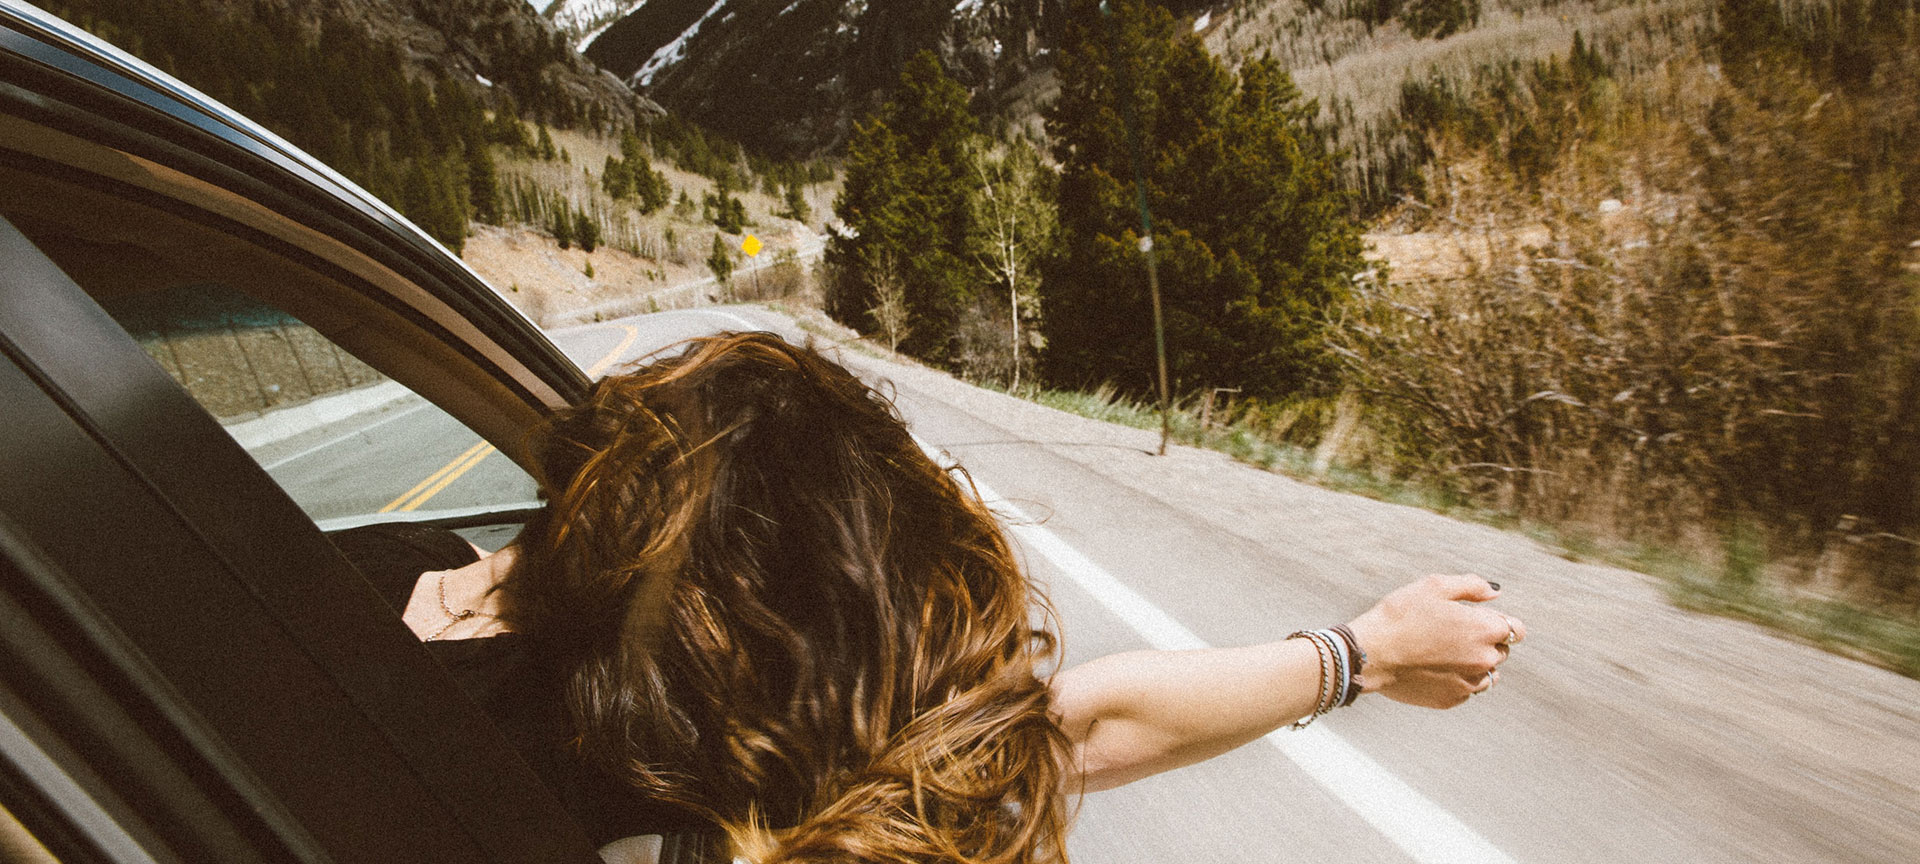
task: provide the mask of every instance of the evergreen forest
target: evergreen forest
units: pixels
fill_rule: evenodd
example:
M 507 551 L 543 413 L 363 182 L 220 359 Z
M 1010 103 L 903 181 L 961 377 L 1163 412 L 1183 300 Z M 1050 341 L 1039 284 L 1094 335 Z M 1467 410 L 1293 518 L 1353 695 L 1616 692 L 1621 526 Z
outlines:
M 57 0 L 43 4 L 51 11 L 132 52 L 283 136 L 391 205 L 457 253 L 472 221 L 499 222 L 502 214 L 497 169 L 488 144 L 527 141 L 512 93 L 519 92 L 527 104 L 545 106 L 541 116 L 577 120 L 586 111 L 555 93 L 539 73 L 556 45 L 502 62 L 497 103 L 489 107 L 476 81 L 455 81 L 443 75 L 410 72 L 396 45 L 373 39 L 363 27 L 334 17 L 313 25 L 279 4 L 260 2 L 240 6 L 196 0 L 154 0 L 135 4 L 81 0 Z

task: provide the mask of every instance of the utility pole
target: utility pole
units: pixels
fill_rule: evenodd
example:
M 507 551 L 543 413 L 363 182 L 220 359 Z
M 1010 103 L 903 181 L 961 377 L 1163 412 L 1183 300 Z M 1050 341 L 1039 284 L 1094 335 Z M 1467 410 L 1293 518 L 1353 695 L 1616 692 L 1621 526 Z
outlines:
M 1147 191 L 1143 149 L 1140 140 L 1131 84 L 1121 53 L 1117 26 L 1108 0 L 1101 0 L 1100 11 L 1107 21 L 1112 49 L 1109 56 L 1115 67 L 1129 139 L 1135 179 L 1136 204 L 1141 218 L 1142 230 L 1139 247 L 1145 258 L 1153 313 L 1161 432 L 1158 455 L 1165 455 L 1170 433 L 1170 401 L 1163 314 L 1157 271 L 1157 261 Z

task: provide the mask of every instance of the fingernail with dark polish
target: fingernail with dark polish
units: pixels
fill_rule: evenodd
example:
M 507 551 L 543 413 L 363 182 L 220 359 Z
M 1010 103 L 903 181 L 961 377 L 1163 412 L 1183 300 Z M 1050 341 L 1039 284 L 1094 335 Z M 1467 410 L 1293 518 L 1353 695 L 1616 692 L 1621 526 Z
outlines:
M 1489 580 L 1488 579 L 1488 583 L 1493 590 L 1497 591 L 1501 590 L 1500 583 Z

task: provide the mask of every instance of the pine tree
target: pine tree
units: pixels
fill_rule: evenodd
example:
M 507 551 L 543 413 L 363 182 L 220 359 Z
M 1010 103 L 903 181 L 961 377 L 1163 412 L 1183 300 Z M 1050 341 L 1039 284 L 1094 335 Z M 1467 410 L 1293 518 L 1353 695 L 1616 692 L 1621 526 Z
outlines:
M 722 183 L 717 185 L 716 191 L 706 195 L 703 200 L 703 216 L 723 231 L 730 234 L 740 234 L 744 230 L 746 219 L 744 202 L 729 193 L 727 184 Z
M 551 136 L 548 126 L 543 122 L 538 125 L 535 153 L 541 161 L 555 161 L 559 155 Z
M 469 144 L 465 153 L 471 213 L 473 220 L 489 224 L 499 224 L 502 220 L 498 172 L 486 143 Z
M 673 189 L 662 172 L 643 163 L 637 163 L 631 171 L 636 187 L 641 212 L 650 214 L 664 207 L 673 196 Z
M 802 183 L 796 180 L 787 184 L 784 189 L 784 196 L 783 201 L 785 209 L 781 215 L 795 221 L 805 222 L 811 219 L 811 209 L 806 199 Z
M 549 230 L 559 247 L 564 250 L 572 247 L 574 222 L 572 216 L 572 210 L 567 201 L 556 194 L 550 208 Z
M 834 205 L 836 214 L 852 231 L 830 238 L 826 256 L 837 281 L 829 287 L 828 311 L 840 320 L 856 327 L 868 324 L 867 311 L 875 305 L 871 268 L 882 259 L 898 262 L 906 303 L 916 324 L 903 349 L 938 362 L 951 356 L 962 312 L 978 299 L 980 282 L 966 262 L 970 224 L 968 189 L 973 181 L 970 159 L 976 123 L 967 111 L 966 91 L 945 75 L 932 52 L 921 52 L 907 64 L 894 97 L 868 122 L 857 124 L 848 146 L 846 182 Z
M 634 178 L 628 167 L 628 163 L 616 157 L 609 155 L 604 163 L 601 181 L 603 190 L 608 196 L 617 200 L 631 196 L 634 192 L 633 183 Z
M 1359 235 L 1334 176 L 1333 163 L 1308 124 L 1316 112 L 1277 63 L 1266 57 L 1246 64 L 1236 79 L 1161 8 L 1134 0 L 1114 0 L 1115 14 L 1106 19 L 1090 9 L 1071 26 L 1059 63 L 1062 93 L 1047 117 L 1062 170 L 1059 198 L 1063 253 L 1046 268 L 1043 295 L 1049 311 L 1045 374 L 1058 383 L 1081 385 L 1112 381 L 1133 393 L 1154 388 L 1154 341 L 1135 190 L 1135 145 L 1140 149 L 1164 303 L 1170 372 L 1175 392 L 1213 386 L 1242 386 L 1255 396 L 1278 397 L 1321 380 L 1326 314 L 1345 297 L 1352 276 L 1365 267 Z
M 718 283 L 725 288 L 729 285 L 731 275 L 734 269 L 734 265 L 729 244 L 725 241 L 722 234 L 716 233 L 713 238 L 706 263 Z
M 1480 12 L 1478 0 L 1408 0 L 1402 11 L 1403 21 L 1409 33 L 1418 38 L 1442 39 L 1478 23 Z
M 493 142 L 508 147 L 515 153 L 521 155 L 532 154 L 536 152 L 524 122 L 520 118 L 518 106 L 511 95 L 503 92 L 488 127 L 488 138 Z
M 584 252 L 591 253 L 598 247 L 601 237 L 599 222 L 583 209 L 574 211 L 572 237 Z

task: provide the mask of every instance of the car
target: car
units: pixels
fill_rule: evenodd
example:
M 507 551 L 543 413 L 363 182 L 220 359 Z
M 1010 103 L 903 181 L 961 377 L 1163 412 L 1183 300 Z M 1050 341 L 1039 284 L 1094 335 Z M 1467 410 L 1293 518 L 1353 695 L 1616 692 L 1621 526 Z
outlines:
M 524 430 L 552 409 L 583 398 L 589 379 L 549 338 L 454 256 L 384 204 L 273 134 L 120 50 L 18 0 L 0 0 L 0 427 L 0 857 L 69 862 L 598 862 L 583 830 L 332 544 L 326 532 L 378 520 L 425 519 L 498 547 L 535 505 L 532 482 L 515 465 Z

